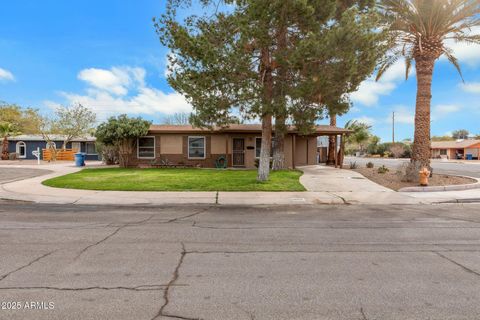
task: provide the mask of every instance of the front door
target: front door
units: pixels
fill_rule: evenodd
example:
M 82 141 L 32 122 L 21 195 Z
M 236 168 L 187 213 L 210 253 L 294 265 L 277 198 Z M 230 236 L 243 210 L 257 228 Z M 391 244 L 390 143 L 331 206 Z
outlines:
M 242 138 L 233 138 L 233 155 L 232 153 L 233 161 L 233 166 L 244 166 L 245 164 L 245 140 Z

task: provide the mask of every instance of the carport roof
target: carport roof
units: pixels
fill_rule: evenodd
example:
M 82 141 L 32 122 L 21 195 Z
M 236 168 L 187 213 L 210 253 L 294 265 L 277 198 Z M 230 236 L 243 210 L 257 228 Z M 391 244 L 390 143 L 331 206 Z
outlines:
M 232 124 L 227 127 L 215 127 L 211 129 L 195 127 L 190 125 L 151 125 L 149 132 L 152 133 L 261 133 L 262 129 L 261 124 Z M 325 125 L 316 125 L 314 134 L 319 135 L 346 134 L 353 132 L 347 129 Z M 288 133 L 298 133 L 297 129 L 293 126 L 288 126 Z

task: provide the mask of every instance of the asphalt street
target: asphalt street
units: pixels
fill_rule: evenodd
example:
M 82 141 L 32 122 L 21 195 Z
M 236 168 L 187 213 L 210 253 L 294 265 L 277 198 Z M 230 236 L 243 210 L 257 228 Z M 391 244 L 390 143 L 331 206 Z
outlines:
M 435 173 L 449 174 L 456 175 L 460 175 L 480 178 L 480 162 L 476 161 L 472 163 L 448 162 L 443 162 L 439 160 L 432 160 L 431 165 Z M 392 159 L 374 158 L 346 157 L 344 164 L 348 166 L 350 162 L 355 162 L 359 165 L 364 166 L 368 162 L 373 162 L 376 166 L 380 165 L 384 165 L 390 168 L 396 169 L 400 167 L 404 163 L 408 163 L 411 159 Z
M 12 166 L 7 168 L 0 168 L 0 184 L 10 182 L 26 179 L 47 174 L 51 172 L 50 170 L 38 169 L 20 168 L 16 168 Z
M 0 247 L 2 254 L 0 261 L 0 319 L 133 319 L 137 320 L 164 319 L 369 319 L 478 319 L 480 311 L 480 218 L 478 205 L 394 206 L 339 206 L 245 207 L 223 206 L 127 207 L 43 205 L 16 202 L 0 202 Z

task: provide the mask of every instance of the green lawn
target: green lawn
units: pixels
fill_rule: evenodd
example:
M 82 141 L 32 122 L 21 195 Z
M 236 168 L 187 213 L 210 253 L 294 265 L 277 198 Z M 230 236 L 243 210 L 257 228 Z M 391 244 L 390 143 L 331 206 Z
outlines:
M 302 172 L 294 170 L 288 170 L 272 172 L 269 181 L 261 183 L 256 181 L 257 170 L 228 170 L 206 169 L 136 169 L 107 168 L 103 169 L 85 169 L 81 171 L 47 180 L 42 183 L 47 186 L 62 188 L 98 190 L 133 191 L 306 191 L 299 181 Z

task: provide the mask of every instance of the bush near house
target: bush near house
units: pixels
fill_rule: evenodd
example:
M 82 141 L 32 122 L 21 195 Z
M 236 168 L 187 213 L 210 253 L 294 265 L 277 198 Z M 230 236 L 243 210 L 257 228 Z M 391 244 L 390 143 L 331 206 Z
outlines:
M 408 144 L 402 142 L 398 142 L 394 143 L 389 142 L 387 143 L 372 144 L 367 147 L 367 153 L 370 155 L 376 155 L 382 157 L 408 158 L 412 157 L 411 156 L 411 146 Z

